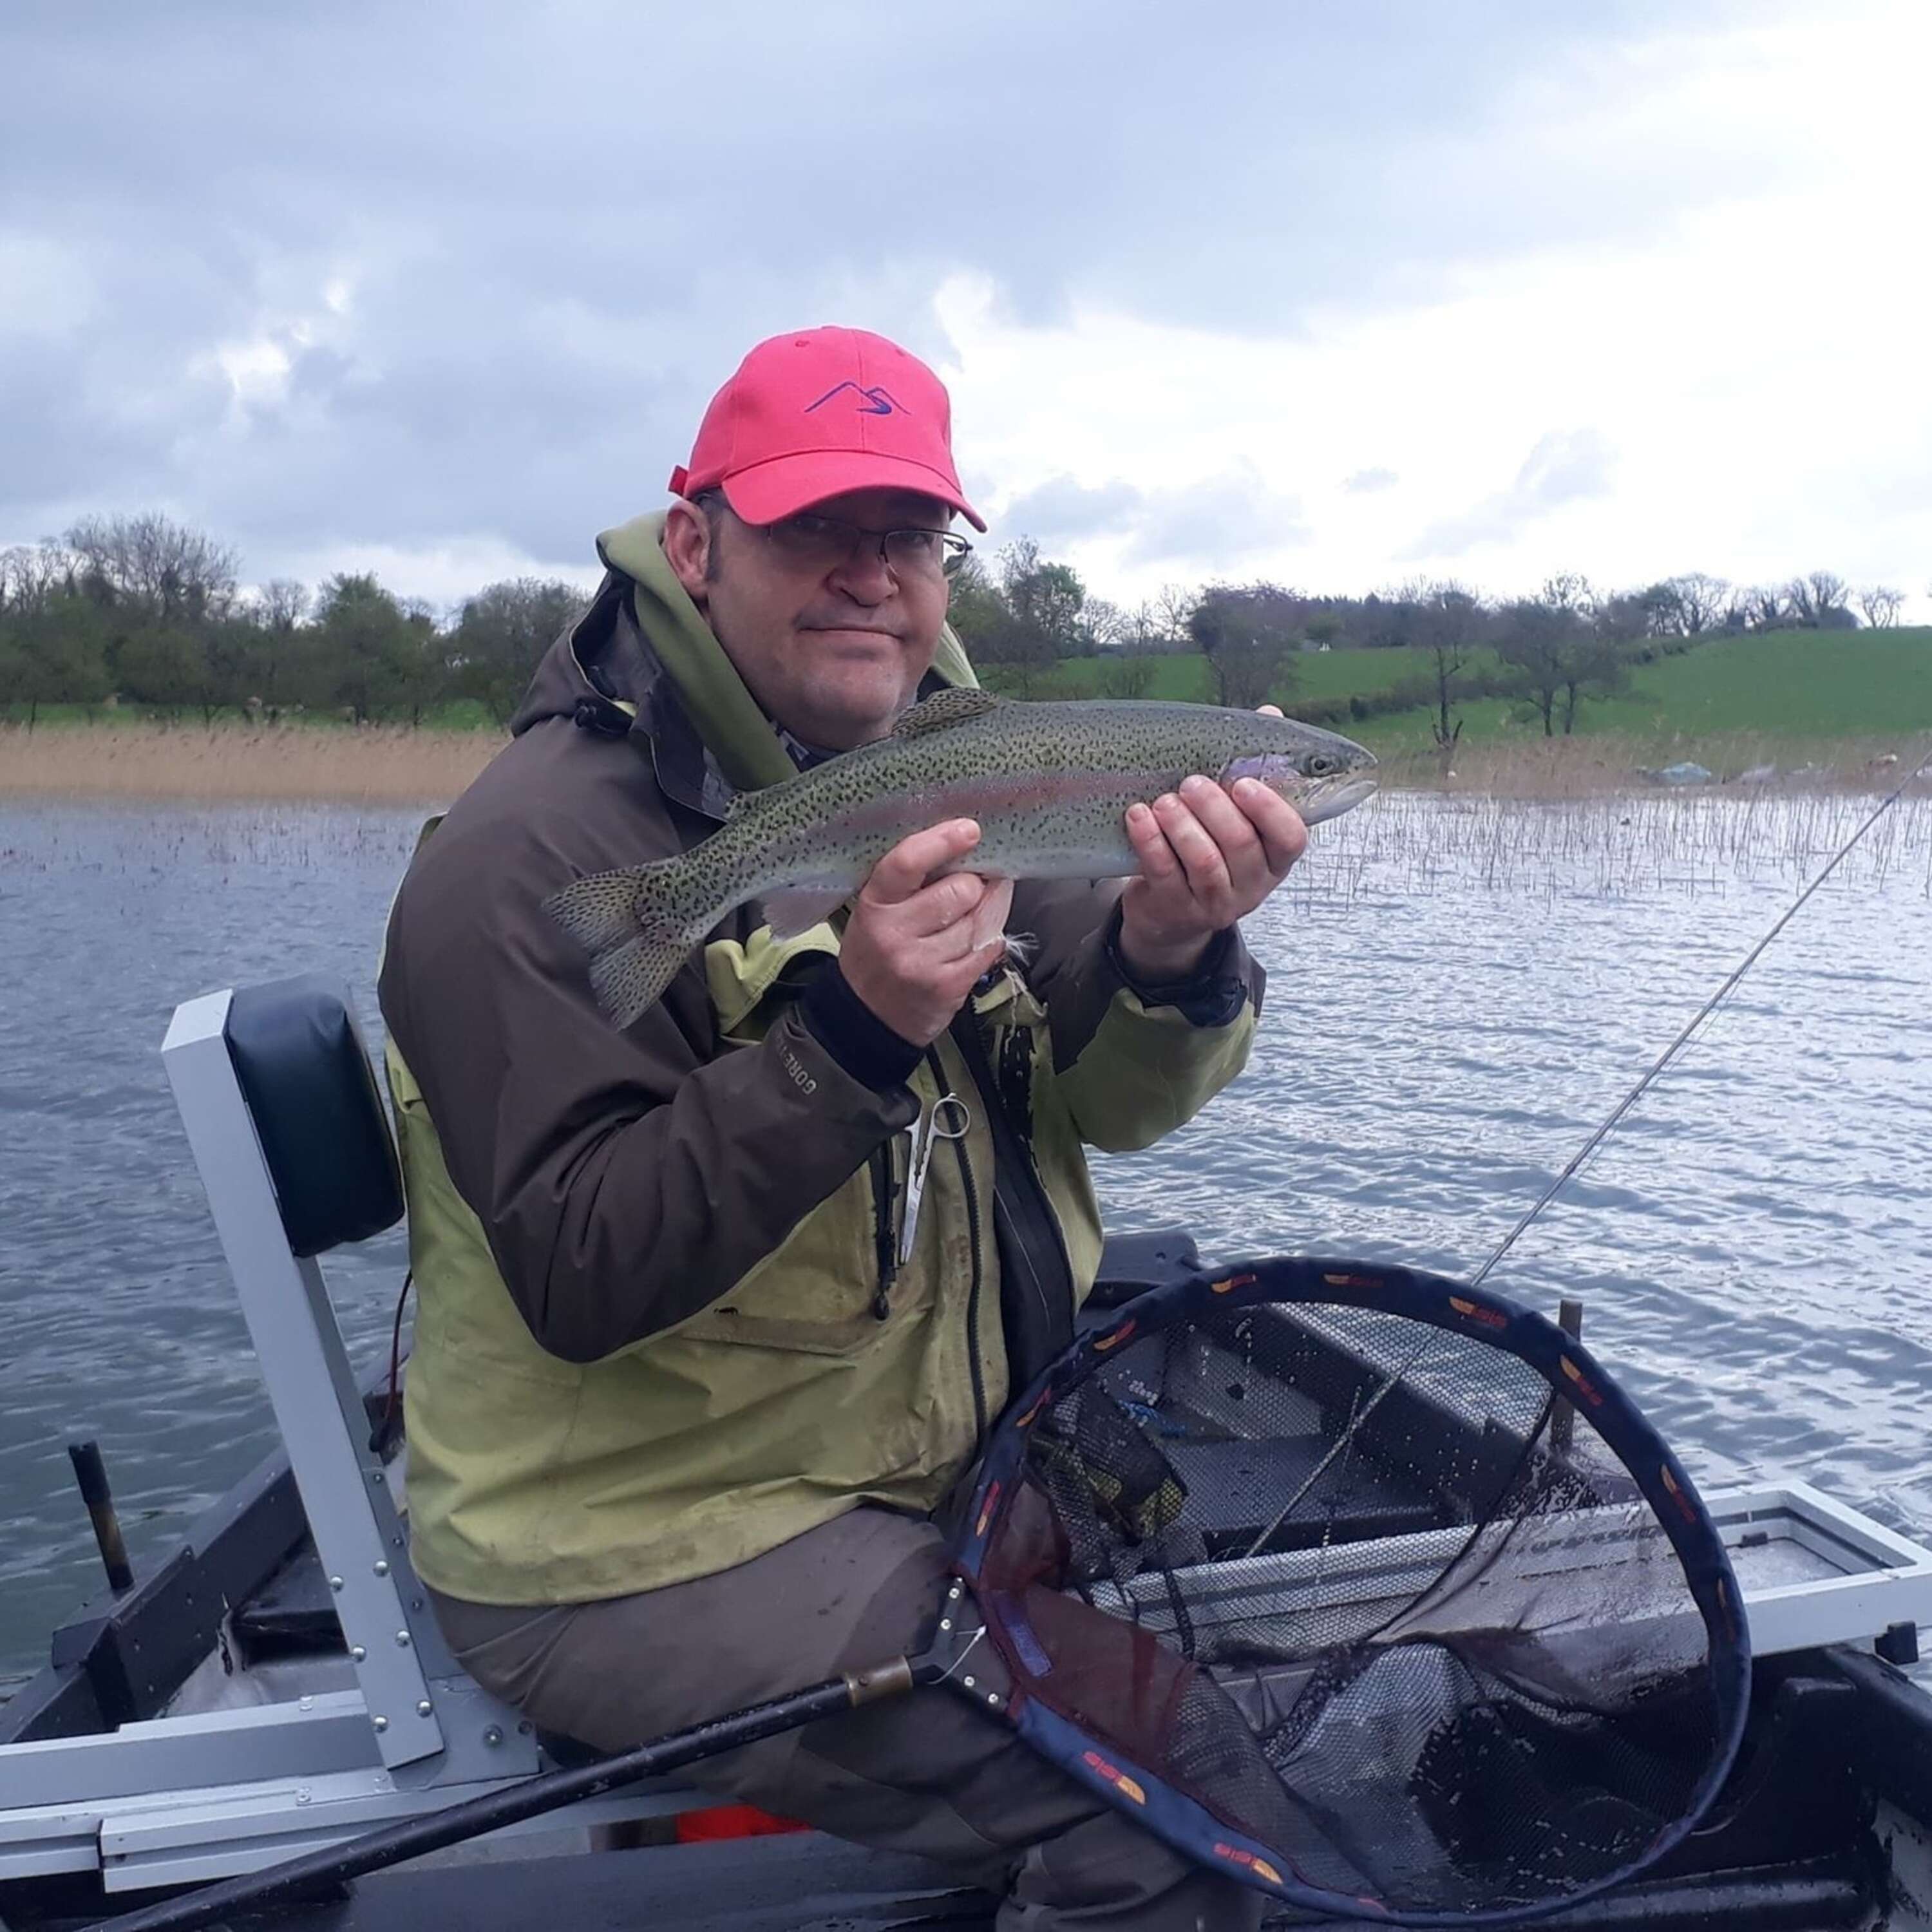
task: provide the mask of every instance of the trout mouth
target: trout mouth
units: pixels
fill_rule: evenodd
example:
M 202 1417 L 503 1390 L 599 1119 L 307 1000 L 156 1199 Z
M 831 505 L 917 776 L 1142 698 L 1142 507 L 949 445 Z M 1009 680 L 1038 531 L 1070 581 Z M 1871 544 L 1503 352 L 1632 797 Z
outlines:
M 1290 799 L 1305 824 L 1311 826 L 1341 815 L 1372 795 L 1378 789 L 1378 779 L 1360 770 L 1335 777 L 1313 781 L 1301 796 Z

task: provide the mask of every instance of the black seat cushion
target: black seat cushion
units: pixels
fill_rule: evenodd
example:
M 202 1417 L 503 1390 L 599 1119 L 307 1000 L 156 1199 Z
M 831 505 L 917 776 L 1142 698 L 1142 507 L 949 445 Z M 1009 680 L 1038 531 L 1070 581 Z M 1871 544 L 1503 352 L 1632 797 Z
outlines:
M 344 983 L 322 974 L 310 974 L 233 992 L 225 1029 L 228 1051 L 266 1159 L 290 1247 L 298 1258 L 315 1256 L 344 1243 L 365 1239 L 396 1224 L 404 1210 L 399 1165 L 368 1054 Z

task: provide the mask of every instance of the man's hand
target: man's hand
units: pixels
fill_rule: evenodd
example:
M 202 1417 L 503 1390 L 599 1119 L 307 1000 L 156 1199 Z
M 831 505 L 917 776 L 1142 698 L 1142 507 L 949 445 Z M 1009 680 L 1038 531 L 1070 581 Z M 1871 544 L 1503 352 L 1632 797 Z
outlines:
M 1307 830 L 1294 808 L 1256 779 L 1240 779 L 1229 793 L 1213 779 L 1197 775 L 1185 779 L 1178 793 L 1128 808 L 1125 826 L 1142 869 L 1123 892 L 1120 952 L 1136 977 L 1156 984 L 1185 979 L 1196 968 L 1214 936 L 1255 910 L 1281 883 L 1306 848 Z
M 934 879 L 937 870 L 968 854 L 980 838 L 980 826 L 972 820 L 956 820 L 908 836 L 880 859 L 856 899 L 841 945 L 840 965 L 848 983 L 874 1014 L 903 1039 L 923 1047 L 945 1030 L 978 980 L 1002 955 L 1012 883 L 958 872 Z

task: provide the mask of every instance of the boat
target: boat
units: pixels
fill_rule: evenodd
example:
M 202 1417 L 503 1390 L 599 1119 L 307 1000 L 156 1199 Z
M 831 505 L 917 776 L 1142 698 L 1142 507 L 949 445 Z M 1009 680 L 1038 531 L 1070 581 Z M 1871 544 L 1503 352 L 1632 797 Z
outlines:
M 204 995 L 176 1008 L 160 1052 L 268 1390 L 282 1445 L 207 1511 L 158 1568 L 82 1605 L 52 1634 L 47 1665 L 0 1708 L 0 1929 L 51 1932 L 111 1918 L 187 1888 L 256 1871 L 582 1761 L 583 1748 L 542 1733 L 471 1680 L 449 1657 L 410 1570 L 406 1517 L 406 1443 L 385 1376 L 365 1385 L 352 1376 L 321 1265 L 329 1250 L 394 1225 L 404 1211 L 396 1156 L 367 1048 L 345 988 L 310 976 Z M 1919 1626 L 1932 1623 L 1932 1552 L 1796 1479 L 1707 1493 L 1742 1591 L 1754 1652 L 1750 1709 L 1742 1751 L 1700 1828 L 1639 1881 L 1540 1922 L 1555 1927 L 1932 1928 L 1932 1693 L 1914 1676 Z M 872 1925 L 989 1928 L 995 1902 L 934 1868 L 796 1831 L 717 1842 L 714 1802 L 675 1779 L 635 1784 L 412 1862 L 278 1904 L 254 1923 L 289 1932 L 376 1932 L 439 1922 L 471 1930 L 656 1924 L 736 1932 Z M 1111 1238 L 1090 1307 L 1104 1312 L 1201 1265 L 1184 1230 Z M 1418 1528 L 1415 1498 L 1366 1474 L 1340 1535 L 1366 1570 Z M 97 1526 L 112 1552 L 109 1508 L 97 1497 Z M 1358 1456 L 1373 1472 L 1373 1430 L 1366 1425 Z M 1270 1924 L 1338 1923 L 1287 1912 Z

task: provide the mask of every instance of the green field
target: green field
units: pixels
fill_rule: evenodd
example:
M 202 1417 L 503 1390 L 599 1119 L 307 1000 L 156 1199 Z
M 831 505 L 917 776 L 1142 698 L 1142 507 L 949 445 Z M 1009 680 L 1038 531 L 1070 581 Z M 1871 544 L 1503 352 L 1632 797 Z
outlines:
M 1723 638 L 1636 668 L 1629 692 L 1615 699 L 1585 700 L 1578 708 L 1576 731 L 1670 741 L 1747 736 L 1772 740 L 1876 739 L 1932 730 L 1932 628 L 1846 632 L 1781 632 Z M 1406 651 L 1354 650 L 1298 655 L 1294 686 L 1276 698 L 1292 712 L 1298 700 L 1320 700 L 1385 691 L 1420 674 L 1423 666 Z M 1432 712 L 1419 708 L 1340 726 L 1378 750 L 1422 749 L 1430 746 Z M 1521 706 L 1502 699 L 1480 699 L 1457 706 L 1466 742 L 1541 734 L 1540 720 L 1521 721 Z M 1189 656 L 1160 658 L 1149 697 L 1206 700 L 1213 689 L 1205 659 Z M 1064 695 L 1095 695 L 1100 689 L 1106 660 L 1072 659 L 1059 667 L 1054 688 Z M 1478 662 L 1491 671 L 1498 667 L 1486 652 Z
M 1576 732 L 1681 745 L 1714 739 L 1798 741 L 1896 740 L 1932 730 L 1932 627 L 1846 632 L 1783 632 L 1724 637 L 1635 668 L 1630 690 L 1614 699 L 1584 700 L 1578 709 Z M 1382 692 L 1424 675 L 1425 664 L 1406 650 L 1340 650 L 1296 655 L 1292 686 L 1274 694 L 1285 708 Z M 1457 705 L 1466 744 L 1522 742 L 1540 735 L 1540 724 L 1512 700 L 1483 698 Z M 1424 752 L 1430 747 L 1432 710 L 1420 707 L 1336 724 L 1379 752 Z M 1148 698 L 1208 701 L 1214 691 L 1205 658 L 1188 655 L 1156 657 Z M 1038 697 L 1100 695 L 1112 659 L 1087 658 L 1065 660 L 1032 693 Z M 155 716 L 144 706 L 85 713 L 80 706 L 45 706 L 40 711 L 40 724 L 137 724 Z M 444 732 L 494 729 L 482 705 L 468 699 L 437 705 L 424 713 L 424 725 Z M 299 722 L 323 730 L 347 729 L 336 716 L 312 711 Z M 200 724 L 199 710 L 172 712 L 173 722 Z M 1492 653 L 1481 652 L 1476 668 L 1492 673 L 1499 668 Z M 24 722 L 24 707 L 0 708 L 0 718 Z

